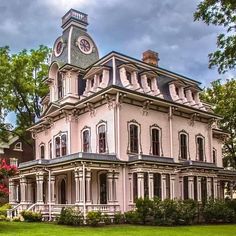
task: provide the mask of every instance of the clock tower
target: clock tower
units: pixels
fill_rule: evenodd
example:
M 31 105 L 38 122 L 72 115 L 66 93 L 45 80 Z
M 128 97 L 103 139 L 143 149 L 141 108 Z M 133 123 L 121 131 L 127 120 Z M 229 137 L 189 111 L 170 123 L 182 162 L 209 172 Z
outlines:
M 95 43 L 91 37 L 87 32 L 88 18 L 87 14 L 78 11 L 71 8 L 62 18 L 62 26 L 63 31 L 62 36 L 58 37 L 55 42 L 53 48 L 52 58 L 52 62 L 56 61 L 60 67 L 66 64 L 70 64 L 84 69 L 91 65 L 99 59 L 98 49 Z

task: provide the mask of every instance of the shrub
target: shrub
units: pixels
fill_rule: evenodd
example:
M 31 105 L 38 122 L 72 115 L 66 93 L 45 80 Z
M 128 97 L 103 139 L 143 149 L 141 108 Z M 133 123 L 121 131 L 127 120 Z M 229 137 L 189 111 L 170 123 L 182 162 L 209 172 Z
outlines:
M 72 225 L 76 226 L 84 224 L 83 223 L 83 217 L 80 211 L 78 211 L 72 208 L 62 208 L 61 213 L 57 221 L 59 223 L 57 224 L 68 225 Z
M 87 213 L 87 224 L 91 226 L 98 226 L 99 224 L 102 220 L 102 215 L 100 211 L 91 211 Z
M 21 222 L 21 218 L 19 217 L 13 217 L 12 221 L 15 222 Z
M 125 218 L 123 214 L 120 212 L 116 212 L 118 213 L 115 213 L 113 221 L 113 223 L 118 224 L 123 224 L 125 220 L 123 219 Z
M 195 201 L 191 199 L 187 199 L 189 200 L 178 201 L 178 222 L 175 223 L 182 224 L 192 224 L 196 216 L 197 212 L 197 205 L 196 201 Z
M 136 224 L 140 223 L 140 221 L 139 214 L 135 211 L 127 211 L 129 212 L 125 212 L 124 217 L 125 215 L 125 222 L 129 224 Z
M 5 217 L 7 216 L 1 215 L 0 216 L 0 221 L 6 221 L 7 218 Z
M 146 224 L 146 223 L 150 222 L 150 220 L 152 213 L 153 205 L 153 201 L 148 198 L 145 197 L 144 199 L 140 198 L 136 200 L 136 211 L 142 224 Z
M 109 215 L 105 213 L 102 215 L 102 223 L 103 221 L 105 225 L 107 225 L 111 224 L 111 219 Z
M 41 222 L 42 220 L 42 214 L 39 212 L 27 211 L 25 210 L 21 212 L 21 214 L 24 219 L 24 221 L 31 222 Z
M 8 216 L 7 215 L 7 210 L 11 209 L 11 205 L 9 204 L 5 204 L 1 206 L 0 209 L 0 215 Z
M 224 223 L 233 222 L 234 217 L 235 215 L 234 210 L 230 209 L 227 204 L 224 201 L 220 200 L 216 200 L 210 199 L 212 200 L 207 201 L 203 208 L 203 216 L 206 222 L 209 223 L 221 222 Z

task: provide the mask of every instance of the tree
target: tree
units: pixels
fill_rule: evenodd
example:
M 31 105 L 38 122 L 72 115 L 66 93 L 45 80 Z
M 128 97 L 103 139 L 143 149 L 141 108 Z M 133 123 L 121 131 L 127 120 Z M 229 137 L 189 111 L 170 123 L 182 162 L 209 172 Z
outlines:
M 230 165 L 231 166 L 236 167 L 236 80 L 232 79 L 222 84 L 220 80 L 213 81 L 211 84 L 211 87 L 204 89 L 203 93 L 201 94 L 201 98 L 206 102 L 211 104 L 213 109 L 215 113 L 221 115 L 223 118 L 219 122 L 219 128 L 229 133 L 229 137 L 226 141 L 224 145 L 223 151 L 224 159 L 224 165 L 226 166 Z
M 23 50 L 17 54 L 10 54 L 10 50 L 9 47 L 4 47 L 0 48 L 0 107 L 1 111 L 0 122 L 0 139 L 6 142 L 10 132 L 24 139 L 25 138 L 26 129 L 33 125 L 40 116 L 41 107 L 40 104 L 40 98 L 44 96 L 48 93 L 48 88 L 44 81 L 48 71 L 47 59 L 51 50 L 45 46 L 40 46 L 38 49 L 29 51 Z M 6 116 L 12 112 L 16 114 L 16 126 L 13 130 L 13 125 L 6 122 Z
M 197 10 L 194 14 L 194 20 L 201 20 L 208 25 L 213 24 L 211 25 L 222 26 L 225 31 L 217 36 L 217 45 L 218 49 L 214 52 L 209 54 L 209 67 L 211 68 L 217 65 L 219 73 L 223 73 L 230 69 L 236 69 L 236 0 L 204 0 L 198 5 Z
M 7 179 L 15 175 L 17 171 L 17 168 L 14 166 L 8 165 L 4 159 L 0 161 L 0 198 L 3 197 L 7 196 L 9 192 L 6 183 L 7 183 Z

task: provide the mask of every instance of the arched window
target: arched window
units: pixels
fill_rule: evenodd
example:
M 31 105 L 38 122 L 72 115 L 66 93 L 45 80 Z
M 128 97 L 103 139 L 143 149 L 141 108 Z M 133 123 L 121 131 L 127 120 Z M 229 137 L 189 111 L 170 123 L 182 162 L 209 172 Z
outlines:
M 160 156 L 160 130 L 155 128 L 154 127 L 151 131 L 152 148 L 152 154 L 158 156 Z
M 197 159 L 200 161 L 204 161 L 204 141 L 203 137 L 197 137 Z
M 133 153 L 138 153 L 139 151 L 139 147 L 138 132 L 138 126 L 134 124 L 132 124 L 129 126 L 129 130 L 130 136 L 129 134 L 130 142 L 130 152 Z
M 213 160 L 212 160 L 214 164 L 216 164 L 217 154 L 217 152 L 215 148 L 213 148 L 213 153 L 212 157 L 213 155 Z
M 128 71 L 126 71 L 126 77 L 130 84 L 132 85 L 132 77 L 130 72 Z
M 187 144 L 188 142 L 187 137 L 188 139 L 187 134 L 183 133 L 181 133 L 180 136 L 180 159 L 184 159 L 187 160 L 187 156 L 188 148 Z
M 58 137 L 60 136 L 56 137 L 55 142 L 55 149 L 56 157 L 60 157 L 60 137 Z
M 83 139 L 82 143 L 83 141 L 82 146 L 83 152 L 89 152 L 90 143 L 89 130 L 87 129 L 88 130 L 84 130 L 82 134 L 82 141 Z
M 57 75 L 57 83 L 58 95 L 58 99 L 62 98 L 63 96 L 63 85 L 62 76 L 60 72 L 58 72 Z
M 151 78 L 147 78 L 147 83 L 149 88 L 152 90 L 152 79 Z
M 98 128 L 98 143 L 99 153 L 105 153 L 106 151 L 106 129 L 105 125 L 100 125 Z
M 61 137 L 61 155 L 63 156 L 67 154 L 67 139 L 66 134 L 63 134 Z
M 45 146 L 46 145 L 42 144 L 40 146 L 40 158 L 43 159 L 45 158 Z
M 63 134 L 59 134 L 55 139 L 55 149 L 56 157 L 58 157 L 62 156 L 67 155 L 67 136 L 64 132 Z
M 49 156 L 51 160 L 52 158 L 52 141 L 50 139 L 49 144 Z

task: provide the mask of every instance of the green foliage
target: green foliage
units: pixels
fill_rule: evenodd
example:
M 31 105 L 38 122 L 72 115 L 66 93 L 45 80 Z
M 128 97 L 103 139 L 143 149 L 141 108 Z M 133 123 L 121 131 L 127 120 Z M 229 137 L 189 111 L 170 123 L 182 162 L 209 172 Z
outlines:
M 153 201 L 148 198 L 145 197 L 144 199 L 140 198 L 136 200 L 136 211 L 142 224 L 146 224 L 149 220 L 151 216 L 152 212 L 153 205 Z
M 219 34 L 217 37 L 217 43 L 218 51 L 209 54 L 210 64 L 209 62 L 209 67 L 218 66 L 218 70 L 221 74 L 230 69 L 236 69 L 236 33 L 235 35 L 236 29 L 236 0 L 203 0 L 198 6 L 196 11 L 194 15 L 194 20 L 200 20 L 204 22 L 208 25 L 214 25 L 219 26 L 224 29 L 224 33 Z
M 0 105 L 2 113 L 0 119 L 0 138 L 6 142 L 8 135 L 12 132 L 20 137 L 24 138 L 26 129 L 30 126 L 35 123 L 36 118 L 39 118 L 41 109 L 40 104 L 40 98 L 44 96 L 48 93 L 48 87 L 44 81 L 48 71 L 47 59 L 50 51 L 47 47 L 41 45 L 38 49 L 29 51 L 23 50 L 17 54 L 11 54 L 9 47 L 4 47 L 0 48 L 0 81 L 1 85 L 0 90 Z M 14 112 L 17 118 L 16 123 L 17 127 L 13 132 L 12 127 L 10 124 L 6 123 L 5 118 L 10 112 Z
M 7 215 L 7 210 L 11 209 L 11 208 L 10 204 L 4 204 L 4 205 L 0 207 L 0 215 L 2 215 L 6 217 Z
M 13 217 L 12 221 L 15 222 L 21 222 L 21 218 L 19 217 Z
M 206 222 L 209 223 L 218 223 L 218 222 L 222 223 L 226 223 L 233 222 L 235 214 L 233 209 L 230 209 L 224 201 L 220 200 L 216 200 L 210 199 L 212 200 L 207 201 L 204 206 L 203 209 L 203 216 Z
M 124 215 L 120 212 L 116 212 L 118 213 L 115 213 L 113 221 L 115 224 L 123 224 L 124 222 Z
M 103 221 L 105 225 L 110 225 L 111 223 L 111 218 L 108 214 L 104 213 L 103 215 L 102 213 L 102 223 Z
M 84 224 L 83 223 L 83 218 L 82 213 L 72 208 L 62 208 L 61 213 L 57 221 L 59 223 L 57 224 L 66 225 L 72 225 L 76 226 Z
M 102 213 L 99 211 L 91 211 L 89 212 L 88 213 L 86 219 L 87 220 L 87 224 L 94 227 L 99 225 L 99 224 L 102 220 Z
M 23 211 L 22 210 L 21 215 L 24 219 L 24 221 L 29 222 L 41 222 L 42 220 L 42 214 L 40 212 L 26 211 L 27 210 Z
M 217 123 L 221 129 L 229 134 L 229 136 L 224 144 L 223 152 L 224 156 L 224 166 L 231 166 L 236 167 L 236 104 L 236 80 L 232 79 L 222 84 L 220 80 L 215 80 L 217 81 L 212 82 L 210 87 L 205 89 L 201 94 L 201 99 L 206 102 L 212 105 L 213 111 L 217 114 L 221 115 L 224 118 Z M 217 157 L 220 158 L 222 157 Z
M 125 222 L 129 224 L 138 224 L 140 223 L 140 219 L 139 214 L 135 211 L 127 211 L 129 212 L 125 212 L 124 217 L 125 215 Z
M 0 223 L 2 221 L 6 221 L 6 219 L 7 219 L 5 215 L 0 215 Z

